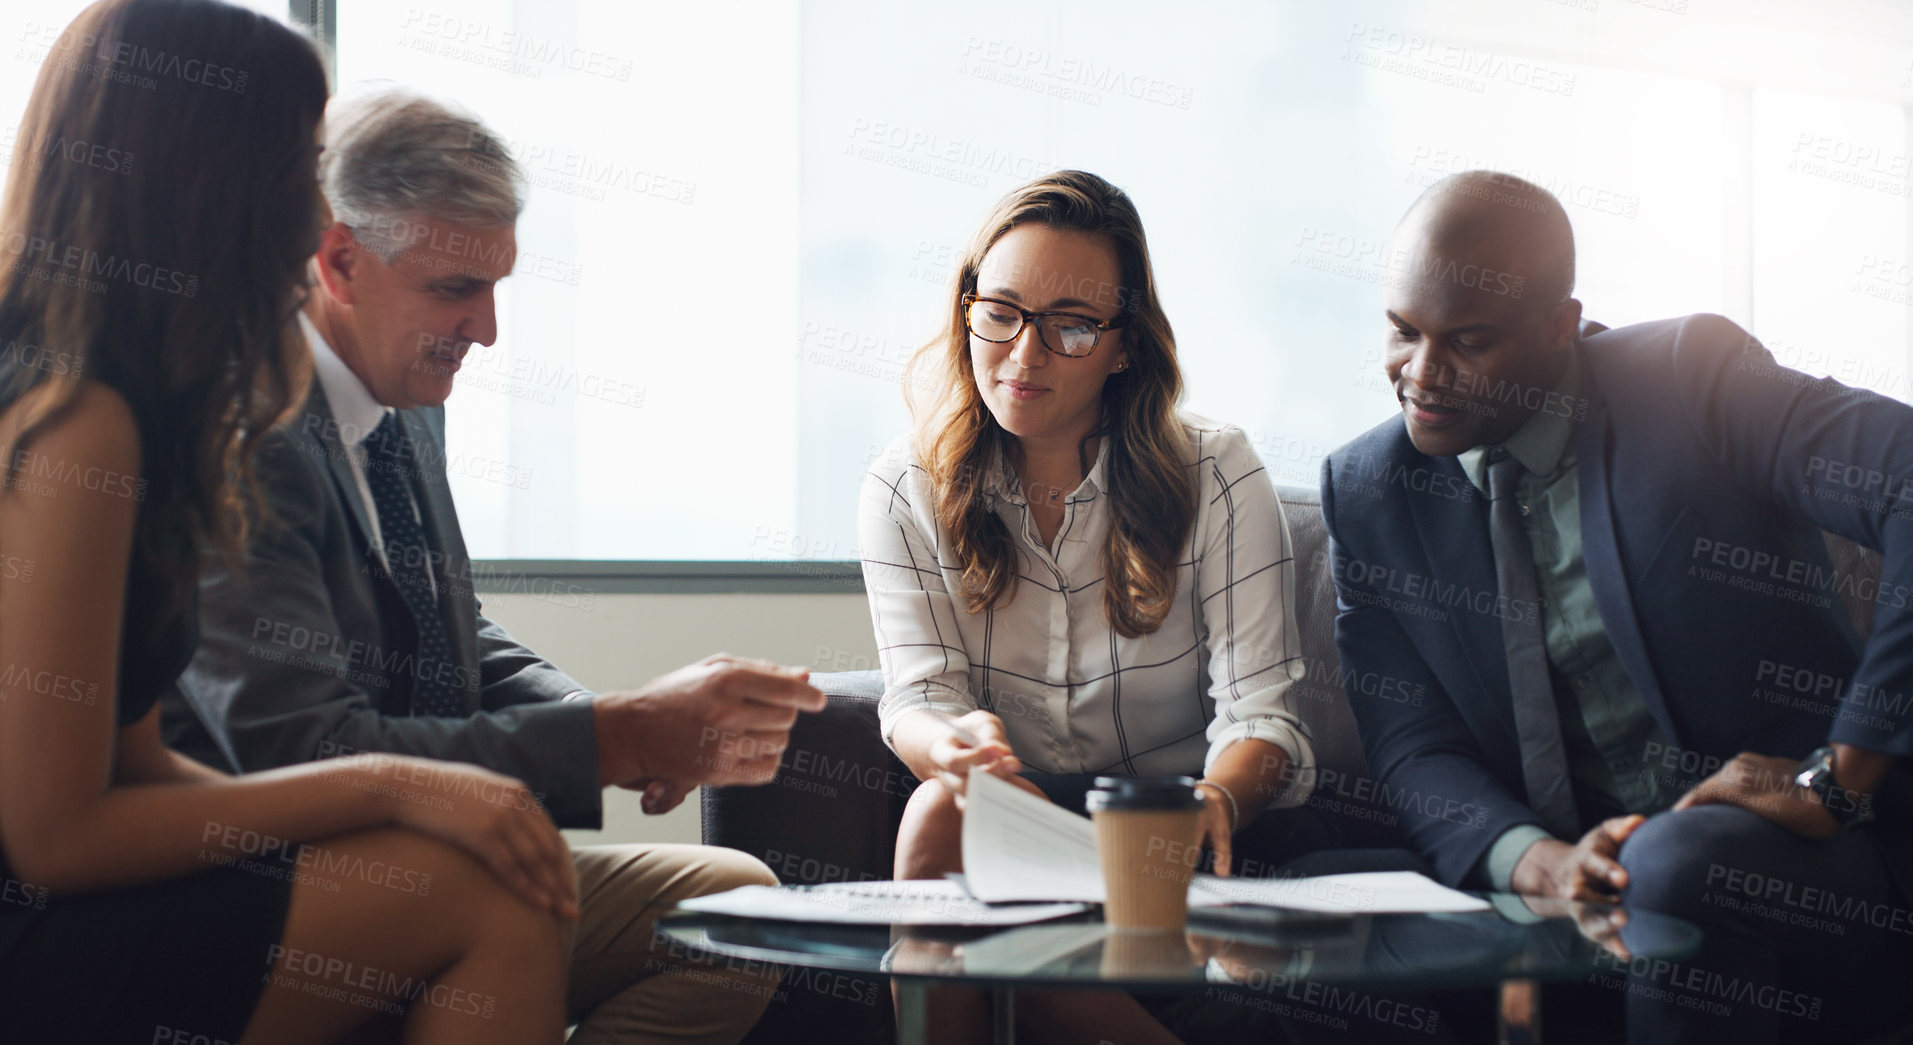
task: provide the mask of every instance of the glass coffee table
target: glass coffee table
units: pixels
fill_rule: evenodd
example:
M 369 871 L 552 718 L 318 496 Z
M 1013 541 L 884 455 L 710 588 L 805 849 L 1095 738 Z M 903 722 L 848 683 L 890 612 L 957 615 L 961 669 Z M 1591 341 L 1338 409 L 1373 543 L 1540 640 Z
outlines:
M 899 1045 L 917 1045 L 925 1040 L 925 993 L 933 987 L 978 987 L 994 994 L 995 1042 L 1014 1042 L 1014 993 L 1019 990 L 1107 989 L 1159 993 L 1232 992 L 1264 1008 L 1304 997 L 1336 998 L 1336 992 L 1378 995 L 1476 988 L 1498 990 L 1501 1042 L 1540 1042 L 1541 982 L 1625 977 L 1632 966 L 1690 958 L 1700 947 L 1700 930 L 1679 919 L 1603 906 L 1495 895 L 1490 911 L 1461 914 L 1363 915 L 1333 920 L 1285 917 L 1269 912 L 1197 915 L 1186 933 L 1138 934 L 1109 929 L 1096 913 L 1011 928 L 973 929 L 785 922 L 676 911 L 659 920 L 657 931 L 682 952 L 891 978 L 898 990 Z

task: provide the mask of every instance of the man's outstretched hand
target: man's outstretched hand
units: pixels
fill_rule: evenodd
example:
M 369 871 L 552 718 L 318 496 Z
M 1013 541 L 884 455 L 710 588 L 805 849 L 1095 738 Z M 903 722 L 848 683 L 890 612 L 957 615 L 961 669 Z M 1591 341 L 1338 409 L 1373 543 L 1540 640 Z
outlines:
M 809 669 L 718 654 L 660 677 L 638 689 L 598 694 L 593 700 L 601 785 L 626 785 L 643 792 L 646 813 L 661 813 L 676 805 L 694 785 L 762 784 L 773 778 L 799 712 L 822 710 L 826 697 L 808 683 Z

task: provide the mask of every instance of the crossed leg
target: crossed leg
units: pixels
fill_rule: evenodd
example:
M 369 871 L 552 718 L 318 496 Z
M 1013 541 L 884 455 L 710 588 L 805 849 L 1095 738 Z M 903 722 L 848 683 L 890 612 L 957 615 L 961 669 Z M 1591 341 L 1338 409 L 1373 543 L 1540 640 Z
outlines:
M 326 860 L 313 862 L 294 885 L 282 940 L 261 961 L 266 983 L 241 1045 L 400 1039 L 415 1043 L 558 1043 L 564 1032 L 565 943 L 563 927 L 549 913 L 529 906 L 478 862 L 453 847 L 412 832 L 382 828 L 323 841 Z

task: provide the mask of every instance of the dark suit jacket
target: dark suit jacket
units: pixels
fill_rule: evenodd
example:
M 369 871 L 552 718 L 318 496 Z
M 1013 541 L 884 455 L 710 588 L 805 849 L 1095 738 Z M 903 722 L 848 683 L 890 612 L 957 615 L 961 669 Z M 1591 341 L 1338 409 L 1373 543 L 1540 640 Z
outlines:
M 236 573 L 210 561 L 201 579 L 201 646 L 163 709 L 169 744 L 212 764 L 247 772 L 360 751 L 399 753 L 477 764 L 518 778 L 540 796 L 561 827 L 600 827 L 602 810 L 591 702 L 561 699 L 585 688 L 513 640 L 502 628 L 482 616 L 446 477 L 442 408 L 400 412 L 418 458 L 414 487 L 456 663 L 430 664 L 414 656 L 416 629 L 396 587 L 370 560 L 368 517 L 325 396 L 315 380 L 305 411 L 264 441 L 257 472 L 261 493 L 278 519 L 255 529 L 244 570 Z M 465 691 L 468 718 L 409 717 L 417 677 L 426 672 L 450 678 Z
M 1781 368 L 1752 337 L 1722 317 L 1701 315 L 1611 330 L 1588 324 L 1580 344 L 1585 401 L 1546 408 L 1575 410 L 1583 551 L 1593 593 L 1615 652 L 1675 751 L 1660 754 L 1706 773 L 1743 750 L 1798 758 L 1830 738 L 1904 756 L 1913 752 L 1913 481 L 1913 409 L 1887 398 Z M 1433 458 L 1416 451 L 1397 416 L 1334 452 L 1324 463 L 1322 501 L 1338 595 L 1337 644 L 1345 666 L 1427 687 L 1419 706 L 1350 694 L 1369 766 L 1397 802 L 1413 844 L 1449 883 L 1460 883 L 1503 830 L 1538 820 L 1528 807 L 1501 632 L 1503 614 L 1527 611 L 1499 601 L 1485 502 L 1455 458 Z M 1869 827 L 1904 880 L 1913 863 L 1899 809 L 1907 774 L 1897 770 L 1880 812 L 1900 822 Z M 1883 553 L 1878 581 L 1832 567 L 1823 529 Z M 1872 602 L 1871 637 L 1862 645 L 1841 598 Z

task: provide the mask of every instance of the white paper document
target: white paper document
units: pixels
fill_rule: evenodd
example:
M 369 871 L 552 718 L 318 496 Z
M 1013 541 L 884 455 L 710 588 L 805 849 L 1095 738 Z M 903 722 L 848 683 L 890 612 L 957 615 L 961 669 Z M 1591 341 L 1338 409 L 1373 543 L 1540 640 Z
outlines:
M 967 888 L 975 898 L 989 902 L 1059 900 L 1101 904 L 1105 897 L 1092 822 L 985 772 L 972 772 L 967 785 L 962 840 Z M 1325 914 L 1470 912 L 1490 909 L 1488 902 L 1445 887 L 1415 872 L 1373 872 L 1297 879 L 1238 879 L 1196 874 L 1188 899 L 1192 907 L 1252 904 Z
M 1191 906 L 1213 906 L 1217 904 L 1253 904 L 1326 914 L 1457 913 L 1491 910 L 1491 905 L 1485 900 L 1445 887 L 1416 872 L 1371 872 L 1288 879 L 1221 878 L 1199 874 L 1191 893 Z M 1198 903 L 1194 889 L 1203 890 L 1203 901 Z
M 959 884 L 945 880 L 913 880 L 834 883 L 815 886 L 747 886 L 721 893 L 687 899 L 678 906 L 687 910 L 743 917 L 838 924 L 1007 926 L 1025 924 L 1078 913 L 1088 908 L 1082 903 L 1049 903 L 991 907 L 968 896 Z
M 961 838 L 966 883 L 972 896 L 985 901 L 1065 900 L 1100 904 L 1105 898 L 1092 822 L 986 772 L 972 772 L 968 778 Z

